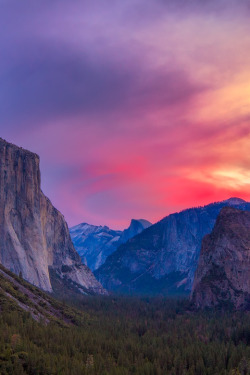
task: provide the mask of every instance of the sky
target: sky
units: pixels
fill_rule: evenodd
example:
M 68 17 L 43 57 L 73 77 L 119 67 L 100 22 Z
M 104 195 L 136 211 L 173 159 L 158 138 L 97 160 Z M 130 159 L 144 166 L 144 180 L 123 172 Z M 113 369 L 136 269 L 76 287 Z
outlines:
M 22 0 L 0 0 L 0 137 L 40 154 L 43 191 L 63 214 L 70 226 L 83 222 L 119 228 L 127 227 L 131 218 L 143 218 L 155 222 L 170 213 L 236 196 L 250 201 L 250 0 L 90 0 Z

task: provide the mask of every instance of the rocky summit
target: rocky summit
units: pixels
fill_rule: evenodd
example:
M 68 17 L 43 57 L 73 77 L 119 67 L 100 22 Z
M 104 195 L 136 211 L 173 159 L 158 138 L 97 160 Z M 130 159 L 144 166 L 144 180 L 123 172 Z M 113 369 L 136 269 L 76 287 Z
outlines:
M 68 227 L 63 216 L 51 203 L 41 190 L 41 181 L 39 165 L 39 156 L 35 154 L 0 139 L 0 258 L 0 262 L 7 268 L 45 291 L 54 291 L 50 275 L 53 271 L 53 275 L 74 285 L 85 293 L 105 293 L 103 288 L 88 268 L 82 264 L 79 255 L 75 250 L 70 237 Z
M 192 208 L 170 215 L 148 228 L 138 235 L 119 247 L 116 251 L 107 258 L 105 263 L 95 272 L 97 278 L 105 288 L 119 293 L 132 294 L 160 294 L 165 295 L 190 294 L 192 288 L 194 277 L 198 262 L 203 237 L 211 232 L 215 224 L 218 214 L 223 207 L 227 206 L 250 211 L 250 203 L 238 198 L 231 198 L 224 201 L 210 204 L 203 207 Z
M 128 228 L 123 231 L 113 230 L 106 226 L 97 226 L 85 223 L 80 224 L 70 228 L 70 234 L 75 247 L 75 248 L 81 257 L 82 261 L 93 271 L 97 269 L 105 262 L 106 258 L 116 250 L 120 245 L 141 232 L 145 229 L 152 225 L 149 221 L 142 219 L 132 219 Z
M 202 249 L 196 273 L 191 297 L 195 305 L 199 308 L 230 305 L 237 309 L 250 309 L 250 212 L 240 210 L 230 207 L 226 207 L 221 210 L 212 233 L 204 237 L 202 244 Z

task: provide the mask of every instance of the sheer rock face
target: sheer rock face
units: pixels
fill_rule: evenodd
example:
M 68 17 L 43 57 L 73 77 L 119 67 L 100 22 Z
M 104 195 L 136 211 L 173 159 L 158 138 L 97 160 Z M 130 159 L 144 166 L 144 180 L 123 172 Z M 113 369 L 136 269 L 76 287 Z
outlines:
M 39 165 L 39 156 L 0 139 L 0 258 L 0 262 L 7 268 L 17 274 L 22 273 L 23 278 L 35 285 L 47 291 L 52 291 L 49 272 L 50 268 L 56 271 L 58 275 L 74 281 L 93 292 L 102 293 L 103 289 L 86 266 L 82 265 L 80 258 L 75 250 L 70 237 L 68 228 L 63 216 L 51 203 L 42 192 L 40 186 L 41 179 Z
M 153 224 L 148 221 L 144 219 L 132 219 L 129 227 L 123 231 L 120 240 L 120 244 L 127 242 L 130 239 L 139 234 L 145 229 L 149 228 L 149 227 Z
M 94 273 L 97 278 L 105 288 L 119 293 L 132 294 L 162 294 L 166 295 L 175 294 L 190 294 L 192 287 L 195 273 L 198 263 L 202 241 L 203 237 L 211 232 L 213 228 L 220 210 L 225 206 L 229 206 L 236 207 L 243 210 L 250 210 L 250 203 L 237 198 L 229 198 L 231 199 L 215 203 L 202 207 L 188 209 L 178 213 L 172 214 L 146 229 L 141 233 L 122 245 L 112 254 L 107 258 L 105 263 Z
M 200 308 L 211 307 L 218 305 L 222 306 L 226 304 L 231 304 L 237 309 L 249 309 L 250 305 L 250 212 L 238 210 L 230 207 L 226 207 L 221 210 L 212 233 L 206 236 L 203 240 L 201 253 L 196 273 L 191 297 L 195 305 Z
M 74 245 L 76 250 L 80 256 L 83 263 L 87 265 L 91 270 L 97 269 L 100 265 L 104 263 L 108 255 L 114 252 L 117 248 L 119 243 L 120 237 L 122 232 L 113 230 L 106 226 L 97 226 L 85 223 L 82 223 L 70 228 L 70 234 Z
M 106 226 L 97 226 L 85 223 L 80 224 L 70 228 L 70 232 L 75 248 L 81 257 L 83 263 L 84 263 L 93 271 L 99 268 L 105 261 L 107 257 L 111 254 L 123 243 L 134 236 L 142 232 L 146 228 L 152 225 L 151 223 L 146 220 L 140 219 L 141 220 L 132 219 L 129 227 L 123 231 L 113 230 Z

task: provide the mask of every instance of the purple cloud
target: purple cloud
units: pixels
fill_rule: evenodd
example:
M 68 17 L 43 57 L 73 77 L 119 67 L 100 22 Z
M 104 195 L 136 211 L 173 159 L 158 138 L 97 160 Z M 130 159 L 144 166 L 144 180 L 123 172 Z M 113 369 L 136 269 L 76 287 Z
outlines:
M 212 197 L 218 200 L 224 194 L 236 192 L 221 183 L 219 188 L 213 176 L 230 168 L 244 177 L 250 162 L 245 150 L 249 134 L 248 90 L 250 53 L 249 3 L 224 0 L 199 1 L 170 0 L 88 1 L 8 0 L 0 3 L 0 128 L 2 136 L 40 154 L 44 190 L 72 225 L 82 221 L 119 226 L 126 225 L 130 218 L 139 216 L 155 220 L 174 210 L 184 207 L 197 197 L 199 205 Z M 238 192 L 246 198 L 248 185 Z

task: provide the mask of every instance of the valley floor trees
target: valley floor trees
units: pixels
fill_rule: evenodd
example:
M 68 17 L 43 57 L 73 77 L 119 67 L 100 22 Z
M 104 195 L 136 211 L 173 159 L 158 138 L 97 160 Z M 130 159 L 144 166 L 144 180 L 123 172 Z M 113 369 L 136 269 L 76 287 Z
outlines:
M 46 324 L 40 323 L 31 318 L 29 313 L 21 311 L 16 304 L 1 293 L 0 304 L 0 375 L 10 374 L 15 375 L 29 374 L 36 375 L 77 375 L 81 374 L 106 375 L 227 375 L 239 374 L 244 375 L 249 374 L 250 342 L 250 317 L 248 313 L 236 312 L 193 312 L 187 310 L 188 301 L 171 301 L 164 299 L 143 299 L 131 298 L 93 297 L 83 298 L 78 307 L 82 310 L 82 319 L 78 319 L 75 324 L 67 325 L 57 322 Z

